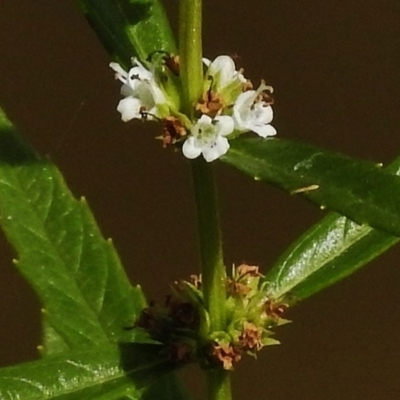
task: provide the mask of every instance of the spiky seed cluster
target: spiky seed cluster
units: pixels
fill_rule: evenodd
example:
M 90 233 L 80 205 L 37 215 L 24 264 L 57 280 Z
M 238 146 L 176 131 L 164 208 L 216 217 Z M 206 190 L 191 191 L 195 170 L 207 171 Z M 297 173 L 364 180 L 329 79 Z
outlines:
M 235 363 L 241 359 L 243 355 L 247 354 L 255 357 L 257 352 L 267 345 L 279 344 L 279 342 L 271 337 L 273 333 L 271 329 L 290 321 L 282 319 L 282 314 L 289 307 L 285 303 L 268 297 L 264 289 L 258 266 L 253 266 L 243 264 L 232 268 L 232 275 L 227 281 L 227 295 L 226 306 L 228 317 L 227 328 L 225 332 L 215 332 L 211 335 L 214 340 L 210 350 L 211 356 L 226 369 L 233 369 Z
M 199 361 L 203 367 L 213 367 L 220 366 L 228 370 L 233 369 L 235 364 L 246 354 L 253 356 L 265 346 L 280 343 L 272 337 L 271 329 L 289 321 L 282 318 L 283 313 L 288 308 L 287 304 L 269 298 L 264 290 L 258 267 L 244 264 L 237 267 L 233 267 L 232 276 L 226 280 L 227 299 L 225 304 L 220 305 L 225 308 L 228 315 L 226 329 L 222 331 L 210 332 L 208 314 L 204 307 L 201 286 L 201 277 L 192 276 L 192 283 L 182 281 L 172 284 L 172 295 L 168 297 L 163 307 L 152 305 L 143 311 L 135 326 L 145 330 L 152 339 L 165 344 L 170 354 L 171 360 L 177 363 Z
M 198 356 L 198 344 L 200 341 L 201 326 L 204 325 L 204 309 L 202 306 L 202 295 L 194 286 L 187 282 L 182 281 L 174 283 L 171 287 L 172 294 L 167 297 L 163 305 L 157 305 L 153 303 L 142 311 L 134 327 L 144 330 L 148 333 L 151 339 L 164 344 L 170 356 L 171 361 L 177 363 L 185 363 L 197 361 Z
M 116 78 L 122 82 L 121 94 L 125 97 L 119 102 L 118 109 L 124 122 L 134 119 L 156 120 L 161 122 L 163 129 L 163 145 L 180 145 L 186 158 L 192 159 L 202 155 L 206 161 L 211 162 L 225 154 L 230 149 L 229 141 L 242 133 L 251 131 L 264 138 L 275 135 L 276 131 L 270 124 L 273 118 L 271 93 L 273 89 L 262 82 L 256 91 L 251 82 L 244 77 L 243 70 L 236 70 L 234 61 L 228 56 L 219 56 L 212 62 L 207 59 L 203 59 L 205 67 L 203 91 L 188 116 L 182 112 L 182 82 L 179 76 L 179 57 L 173 55 L 153 57 L 158 52 L 155 52 L 147 63 L 148 69 L 134 57 L 132 61 L 133 67 L 126 73 L 118 63 L 110 63 L 110 67 L 115 71 Z

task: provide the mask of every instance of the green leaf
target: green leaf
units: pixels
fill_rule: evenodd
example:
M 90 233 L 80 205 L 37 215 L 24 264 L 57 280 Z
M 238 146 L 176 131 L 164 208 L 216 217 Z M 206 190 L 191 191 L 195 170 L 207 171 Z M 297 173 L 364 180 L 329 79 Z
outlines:
M 128 398 L 148 398 L 141 389 L 160 376 L 164 375 L 173 368 L 169 359 L 169 355 L 163 352 L 163 346 L 130 344 L 122 347 L 109 344 L 104 346 L 92 347 L 60 355 L 47 357 L 42 360 L 31 362 L 0 370 L 0 399 L 5 400 L 25 399 L 30 400 L 39 400 L 53 399 L 62 400 L 77 399 L 81 400 L 98 399 L 108 400 Z M 171 390 L 175 390 L 178 399 L 184 398 L 174 387 L 170 386 Z
M 232 141 L 230 151 L 223 157 L 223 161 L 233 165 L 255 179 L 269 182 L 291 193 L 303 196 L 316 203 L 346 216 L 361 225 L 366 224 L 396 236 L 400 236 L 400 177 L 391 174 L 372 162 L 360 161 L 335 153 L 319 149 L 308 145 L 296 143 L 280 139 L 238 139 Z
M 374 229 L 367 226 L 358 225 L 347 218 L 331 212 L 321 221 L 306 232 L 287 249 L 265 277 L 264 282 L 267 282 L 269 295 L 274 298 L 280 298 L 285 297 L 290 301 L 294 302 L 302 300 L 333 284 L 354 272 L 398 242 L 399 238 Z M 385 170 L 400 176 L 400 157 Z
M 130 58 L 137 55 L 143 62 L 153 51 L 165 51 L 169 53 L 176 53 L 176 48 L 172 32 L 169 25 L 165 12 L 159 0 L 77 0 L 94 30 L 102 43 L 111 55 L 127 68 L 131 66 Z
M 159 345 L 124 343 L 126 339 L 146 342 L 148 338 L 136 336 L 135 331 L 127 331 L 123 328 L 131 325 L 146 304 L 140 288 L 131 286 L 122 268 L 112 243 L 103 239 L 84 200 L 76 201 L 65 185 L 59 172 L 49 161 L 41 160 L 19 136 L 6 117 L 0 109 L 0 210 L 4 231 L 21 258 L 16 264 L 35 289 L 44 305 L 44 360 L 6 369 L 0 371 L 0 399 L 112 399 L 145 398 L 150 400 L 153 393 L 163 393 L 167 390 L 171 400 L 188 398 L 171 372 L 176 366 L 171 363 L 169 352 Z M 151 383 L 144 391 L 137 389 Z M 112 344 L 118 342 L 118 347 Z
M 8 239 L 14 247 L 20 259 L 14 263 L 34 288 L 42 302 L 45 322 L 44 354 L 60 352 L 68 349 L 109 342 L 117 342 L 124 334 L 124 327 L 131 325 L 146 304 L 140 288 L 131 286 L 123 270 L 114 248 L 110 240 L 104 240 L 84 199 L 76 200 L 69 191 L 56 167 L 47 160 L 40 159 L 19 137 L 4 114 L 0 112 L 0 205 L 1 225 Z
M 291 302 L 296 302 L 304 299 L 333 284 L 354 272 L 378 256 L 398 242 L 399 238 L 387 234 L 369 227 L 359 225 L 346 218 L 335 213 L 331 213 L 319 223 L 314 226 L 298 239 L 280 258 L 265 277 L 265 281 L 268 282 L 268 292 L 272 298 L 286 297 Z

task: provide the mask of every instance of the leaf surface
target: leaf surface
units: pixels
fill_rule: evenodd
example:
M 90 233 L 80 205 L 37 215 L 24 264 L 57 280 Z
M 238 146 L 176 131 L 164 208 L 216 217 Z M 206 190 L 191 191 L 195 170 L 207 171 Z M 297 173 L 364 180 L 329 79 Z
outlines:
M 66 186 L 60 173 L 51 162 L 39 158 L 20 138 L 4 114 L 0 114 L 0 211 L 2 228 L 18 255 L 18 260 L 14 263 L 34 288 L 42 303 L 45 323 L 45 354 L 63 351 L 73 348 L 118 341 L 123 333 L 123 328 L 132 324 L 138 314 L 146 304 L 140 287 L 132 287 L 122 267 L 111 241 L 104 240 L 84 199 L 76 200 Z
M 333 284 L 354 272 L 381 254 L 399 241 L 398 237 L 389 234 L 372 228 L 367 225 L 360 225 L 345 217 L 336 213 L 330 213 L 308 230 L 287 249 L 268 273 L 264 280 L 267 286 L 268 294 L 273 298 L 282 298 L 293 303 L 304 299 Z M 296 157 L 293 161 L 293 153 L 296 153 L 296 144 L 278 143 L 276 147 L 272 146 L 271 151 L 276 150 L 276 154 L 272 157 L 276 162 L 271 167 L 272 172 L 267 174 L 267 179 L 290 191 L 297 185 L 310 183 L 312 180 L 296 183 L 296 177 L 289 176 L 288 183 L 283 182 L 285 177 L 295 171 L 296 162 L 302 162 L 301 156 L 305 157 L 303 144 L 298 147 Z M 339 171 L 338 181 L 331 183 L 341 190 L 340 185 L 343 180 L 346 184 L 346 179 L 340 179 L 340 171 L 345 175 L 351 173 L 347 167 L 355 165 L 356 170 L 359 166 L 355 162 L 337 155 L 328 154 L 329 159 L 336 161 L 331 165 L 338 166 L 342 161 L 344 167 Z M 326 179 L 327 186 L 333 175 L 328 171 L 322 170 L 313 172 L 310 178 L 303 172 L 299 179 L 317 179 L 322 182 Z M 384 170 L 385 177 L 389 174 L 400 175 L 400 157 Z M 312 154 L 306 145 L 306 157 L 313 158 Z M 292 161 L 285 159 L 284 151 L 289 148 L 288 158 Z M 253 170 L 257 177 L 261 174 L 258 170 Z M 342 195 L 345 200 L 347 195 L 346 190 Z M 250 168 L 247 164 L 244 168 L 248 171 Z M 323 152 L 317 157 L 325 157 Z M 368 185 L 369 179 L 362 183 Z M 282 173 L 282 177 L 277 177 L 278 173 Z M 370 165 L 374 172 L 376 167 Z M 368 165 L 362 167 L 368 169 Z
M 131 57 L 136 56 L 143 61 L 152 53 L 156 51 L 162 51 L 176 54 L 176 48 L 172 32 L 169 25 L 165 12 L 159 0 L 118 0 L 77 0 L 80 6 L 100 40 L 111 55 L 127 68 L 131 66 Z
M 277 186 L 295 195 L 303 196 L 325 208 L 335 211 L 346 216 L 361 225 L 365 224 L 395 236 L 400 236 L 400 178 L 383 169 L 378 165 L 371 162 L 357 160 L 343 155 L 302 144 L 280 139 L 237 139 L 232 141 L 230 150 L 222 159 L 257 180 L 262 180 Z
M 127 397 L 140 398 L 143 393 L 142 388 L 157 377 L 173 369 L 166 354 L 162 352 L 162 347 L 157 345 L 129 345 L 130 347 L 121 348 L 110 345 L 91 347 L 55 356 L 50 356 L 40 360 L 0 370 L 0 399 L 5 400 L 15 400 L 19 399 L 30 400 L 43 400 L 47 399 L 68 400 L 78 399 L 82 400 L 97 399 L 109 400 L 127 398 Z

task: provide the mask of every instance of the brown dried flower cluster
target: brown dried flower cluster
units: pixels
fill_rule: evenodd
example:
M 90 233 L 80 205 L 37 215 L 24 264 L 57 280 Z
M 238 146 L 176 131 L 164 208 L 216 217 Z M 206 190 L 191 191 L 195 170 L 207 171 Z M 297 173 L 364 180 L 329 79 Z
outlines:
M 272 333 L 270 329 L 288 321 L 281 318 L 288 305 L 283 302 L 267 297 L 264 291 L 260 280 L 264 276 L 258 271 L 260 267 L 242 264 L 237 267 L 233 267 L 232 276 L 227 279 L 227 306 L 229 317 L 229 322 L 227 330 L 228 335 L 221 332 L 216 334 L 209 353 L 211 364 L 220 364 L 225 369 L 233 369 L 235 363 L 239 361 L 245 354 L 255 356 L 264 346 L 279 343 L 271 337 Z
M 233 369 L 234 362 L 239 362 L 242 357 L 242 353 L 235 348 L 229 343 L 227 344 L 215 342 L 211 348 L 210 356 L 219 361 L 222 365 L 224 369 L 229 370 Z
M 225 331 L 210 332 L 207 312 L 203 303 L 201 276 L 191 275 L 192 283 L 182 281 L 176 282 L 171 286 L 172 295 L 168 296 L 162 306 L 151 305 L 142 312 L 134 327 L 145 329 L 152 339 L 165 344 L 169 352 L 171 361 L 178 363 L 198 361 L 205 367 L 221 367 L 228 370 L 233 369 L 235 364 L 246 354 L 254 356 L 265 346 L 279 343 L 271 337 L 272 333 L 270 329 L 287 322 L 281 317 L 288 307 L 286 303 L 272 299 L 266 295 L 262 281 L 263 276 L 259 271 L 258 266 L 242 264 L 237 267 L 233 267 L 232 276 L 227 279 L 226 284 L 227 294 L 226 303 L 220 306 L 225 308 L 227 316 L 227 323 Z
M 236 343 L 227 343 L 215 341 L 211 347 L 210 356 L 221 363 L 224 369 L 231 370 L 234 368 L 234 363 L 240 361 L 243 355 L 250 352 L 253 353 L 260 350 L 263 346 L 262 341 L 262 336 L 263 332 L 261 328 L 257 327 L 255 324 L 245 321 L 241 332 Z
M 210 90 L 204 93 L 201 98 L 196 105 L 195 109 L 200 112 L 208 115 L 214 118 L 218 113 L 225 105 L 221 96 L 210 89 Z
M 174 117 L 170 116 L 163 119 L 162 120 L 163 133 L 161 138 L 163 142 L 163 147 L 167 147 L 169 145 L 173 145 L 186 136 L 187 132 L 181 121 Z
M 166 299 L 163 305 L 157 305 L 151 302 L 149 307 L 143 310 L 135 324 L 134 328 L 140 328 L 146 331 L 149 335 L 151 339 L 163 343 L 168 351 L 172 362 L 181 363 L 185 363 L 195 361 L 197 349 L 197 337 L 200 323 L 198 310 L 191 300 L 184 295 L 180 296 L 183 284 L 180 282 L 175 282 L 173 286 L 173 294 L 166 297 Z

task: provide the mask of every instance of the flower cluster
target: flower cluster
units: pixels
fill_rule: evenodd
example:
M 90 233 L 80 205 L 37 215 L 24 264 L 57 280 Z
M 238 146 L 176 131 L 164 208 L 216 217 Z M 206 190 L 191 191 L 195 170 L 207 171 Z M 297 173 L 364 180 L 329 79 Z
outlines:
M 271 94 L 273 90 L 262 81 L 259 87 L 254 91 L 251 82 L 244 77 L 242 70 L 236 70 L 234 60 L 228 56 L 219 56 L 212 62 L 206 59 L 203 60 L 205 67 L 203 91 L 189 116 L 184 114 L 181 109 L 181 95 L 182 83 L 179 77 L 179 57 L 164 56 L 150 64 L 148 69 L 136 59 L 132 59 L 133 67 L 126 73 L 119 64 L 113 62 L 109 65 L 115 72 L 116 78 L 122 82 L 121 94 L 125 97 L 119 102 L 117 109 L 124 123 L 133 119 L 145 119 L 160 121 L 163 126 L 163 145 L 180 145 L 186 158 L 193 159 L 202 155 L 207 162 L 212 162 L 228 152 L 230 140 L 243 133 L 251 131 L 264 138 L 275 135 L 276 131 L 270 124 L 273 117 Z
M 242 265 L 233 268 L 232 276 L 226 279 L 226 302 L 220 306 L 225 308 L 226 316 L 226 328 L 222 331 L 210 331 L 209 316 L 204 306 L 201 277 L 191 276 L 192 283 L 184 281 L 175 282 L 171 287 L 172 294 L 168 296 L 164 304 L 158 306 L 154 304 L 142 311 L 134 327 L 149 335 L 150 339 L 164 344 L 165 350 L 171 361 L 178 364 L 198 361 L 204 368 L 221 367 L 228 370 L 233 369 L 235 364 L 246 354 L 254 356 L 265 346 L 280 343 L 273 339 L 271 329 L 288 322 L 281 317 L 289 306 L 283 301 L 273 299 L 267 295 L 262 278 L 257 266 Z
M 180 364 L 194 362 L 199 358 L 199 347 L 203 341 L 208 326 L 207 321 L 208 317 L 203 305 L 202 294 L 196 287 L 188 282 L 180 281 L 171 285 L 171 294 L 167 296 L 164 304 L 158 305 L 152 302 L 148 308 L 143 309 L 138 319 L 132 328 L 137 330 L 136 335 L 140 335 L 140 331 L 145 332 L 153 343 L 155 341 L 161 343 L 165 346 L 165 351 L 168 355 L 169 359 L 172 363 Z
M 259 267 L 242 264 L 237 267 L 233 267 L 232 276 L 227 279 L 227 298 L 225 306 L 227 311 L 227 328 L 225 332 L 215 332 L 211 335 L 213 340 L 209 349 L 210 362 L 218 365 L 222 365 L 224 369 L 231 370 L 244 354 L 255 356 L 264 346 L 278 344 L 279 342 L 271 337 L 273 333 L 270 329 L 289 322 L 281 317 L 288 307 L 285 302 L 271 298 L 266 294 L 262 280 L 263 275 L 259 273 Z

